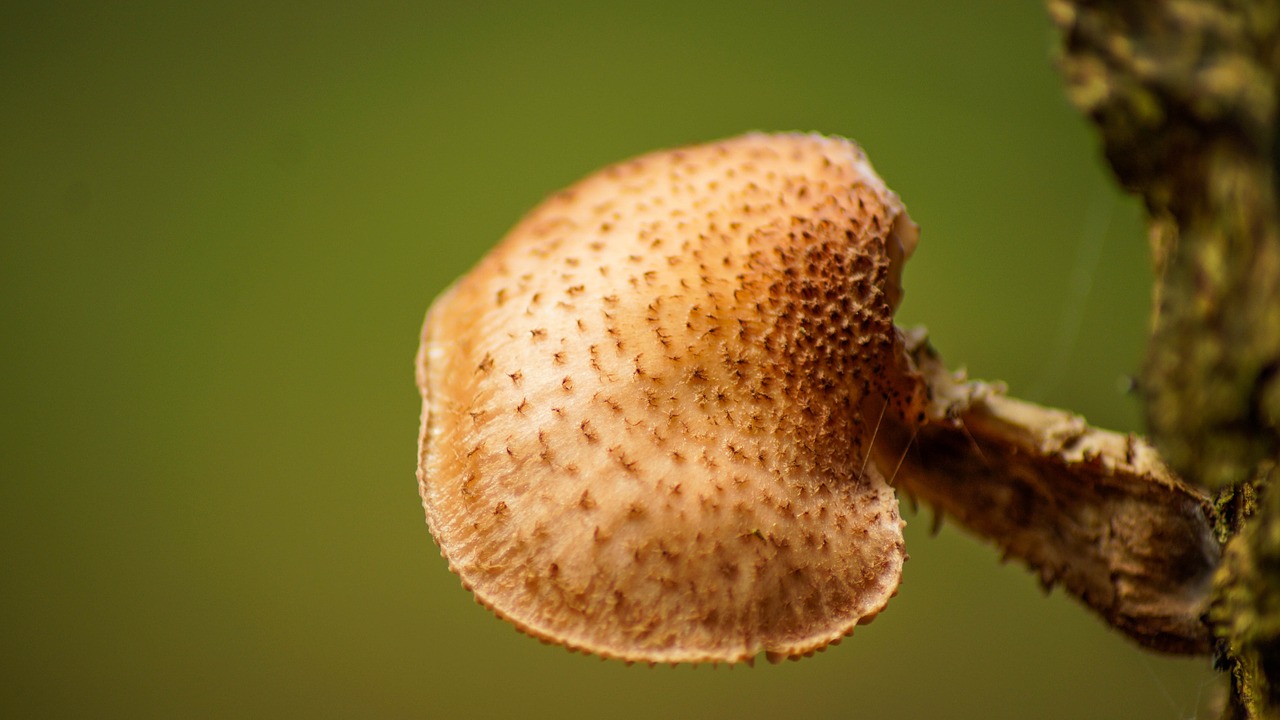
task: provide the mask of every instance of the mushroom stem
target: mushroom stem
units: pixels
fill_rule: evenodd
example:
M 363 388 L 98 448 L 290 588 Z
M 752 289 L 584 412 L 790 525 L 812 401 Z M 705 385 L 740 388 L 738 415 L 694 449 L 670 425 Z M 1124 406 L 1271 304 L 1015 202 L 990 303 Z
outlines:
M 1002 386 L 972 381 L 945 368 L 921 330 L 906 333 L 908 352 L 932 392 L 929 417 L 916 432 L 894 483 L 901 490 L 933 506 L 1037 572 L 1046 590 L 1059 583 L 1117 629 L 1149 649 L 1176 654 L 1208 654 L 1213 643 L 1209 630 L 1202 620 L 1220 550 L 1212 532 L 1212 505 L 1206 494 L 1182 481 L 1163 464 L 1154 448 L 1139 437 L 1092 428 L 1077 415 L 1004 396 Z M 899 461 L 905 437 L 878 446 L 882 466 L 891 467 Z

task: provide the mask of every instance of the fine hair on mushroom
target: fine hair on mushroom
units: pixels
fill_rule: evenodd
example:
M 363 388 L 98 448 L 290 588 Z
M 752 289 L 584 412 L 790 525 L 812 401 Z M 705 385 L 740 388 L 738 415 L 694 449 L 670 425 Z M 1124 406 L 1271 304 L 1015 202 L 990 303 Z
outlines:
M 903 266 L 917 246 L 917 228 L 855 143 L 813 134 L 754 134 L 708 144 L 652 153 L 601 170 L 536 206 L 477 266 L 437 297 L 427 314 L 415 367 L 423 402 L 417 477 L 429 527 L 450 568 L 481 603 L 534 637 L 605 657 L 652 663 L 728 662 L 801 657 L 834 643 L 879 614 L 898 588 L 906 555 L 895 487 L 928 501 L 1081 599 L 1113 625 L 1151 648 L 1202 653 L 1208 642 L 1194 616 L 1217 549 L 1207 537 L 1207 502 L 1150 457 L 1141 441 L 1092 429 L 1073 416 L 1004 397 L 1000 386 L 974 382 L 945 371 L 922 333 L 895 327 Z M 1087 521 L 1100 506 L 1120 502 L 1131 525 L 1113 545 L 1089 554 Z M 985 517 L 1021 488 L 1021 501 L 1045 511 L 1026 527 Z M 1140 546 L 1161 530 L 1176 547 L 1151 560 Z M 1079 516 L 1054 517 L 1064 506 Z

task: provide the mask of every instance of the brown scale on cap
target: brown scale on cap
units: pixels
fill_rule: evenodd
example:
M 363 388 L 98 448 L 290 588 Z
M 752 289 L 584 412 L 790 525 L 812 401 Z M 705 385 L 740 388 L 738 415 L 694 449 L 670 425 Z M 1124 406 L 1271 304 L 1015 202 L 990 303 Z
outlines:
M 419 478 L 428 523 L 452 569 L 481 602 L 534 636 L 605 656 L 647 662 L 727 662 L 808 654 L 838 640 L 879 613 L 899 585 L 904 553 L 896 497 L 884 478 L 893 471 L 867 458 L 880 421 L 913 428 L 925 403 L 921 380 L 909 367 L 892 316 L 899 299 L 901 265 L 915 246 L 915 227 L 855 144 L 814 135 L 753 135 L 702 146 L 655 153 L 605 169 L 547 200 L 527 216 L 476 268 L 437 299 L 427 317 L 416 367 L 424 399 Z

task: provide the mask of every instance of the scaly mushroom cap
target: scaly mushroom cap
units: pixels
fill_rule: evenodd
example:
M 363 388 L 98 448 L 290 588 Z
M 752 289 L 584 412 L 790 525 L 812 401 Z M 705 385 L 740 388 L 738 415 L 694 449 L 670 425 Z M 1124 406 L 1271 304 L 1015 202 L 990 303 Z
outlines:
M 418 383 L 424 398 L 418 477 L 428 523 L 451 568 L 481 602 L 531 635 L 604 656 L 651 662 L 733 661 L 810 654 L 873 618 L 896 591 L 905 556 L 896 499 L 874 459 L 864 462 L 879 421 L 911 422 L 922 402 L 918 380 L 904 368 L 901 339 L 892 323 L 902 262 L 915 245 L 915 227 L 855 144 L 819 136 L 754 134 L 713 144 L 651 154 L 603 170 L 549 199 L 529 214 L 479 265 L 436 300 L 427 317 L 417 362 Z

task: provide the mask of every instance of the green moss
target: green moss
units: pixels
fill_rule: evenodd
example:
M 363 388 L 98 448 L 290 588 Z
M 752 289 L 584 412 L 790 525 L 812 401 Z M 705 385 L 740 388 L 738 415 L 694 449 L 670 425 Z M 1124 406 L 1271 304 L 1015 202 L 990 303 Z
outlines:
M 1280 717 L 1280 492 L 1268 492 L 1280 454 L 1280 212 L 1277 207 L 1276 118 L 1280 38 L 1280 10 L 1272 0 L 1160 0 L 1147 3 L 1092 3 L 1075 0 L 1050 0 L 1051 14 L 1065 37 L 1061 62 L 1072 99 L 1097 125 L 1107 157 L 1122 185 L 1141 196 L 1148 210 L 1157 275 L 1155 313 L 1142 384 L 1149 433 L 1169 464 L 1186 479 L 1216 491 L 1216 536 L 1226 547 L 1208 617 L 1221 641 L 1219 665 L 1230 672 L 1232 691 L 1227 717 Z

